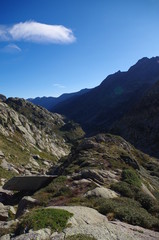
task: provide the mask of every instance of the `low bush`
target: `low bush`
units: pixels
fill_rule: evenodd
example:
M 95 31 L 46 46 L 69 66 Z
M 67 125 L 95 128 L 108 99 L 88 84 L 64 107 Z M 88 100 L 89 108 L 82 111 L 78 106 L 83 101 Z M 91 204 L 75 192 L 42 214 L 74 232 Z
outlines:
M 69 211 L 58 209 L 36 209 L 34 210 L 24 215 L 24 216 L 21 221 L 19 226 L 18 229 L 19 232 L 24 232 L 24 230 L 26 227 L 28 231 L 30 229 L 37 230 L 44 228 L 51 228 L 52 231 L 61 231 L 66 227 L 68 219 L 72 216 L 73 216 L 73 214 L 68 212 Z
M 129 184 L 125 182 L 119 182 L 115 183 L 111 185 L 111 189 L 112 189 L 117 192 L 121 194 L 122 196 L 131 198 L 134 197 L 134 193 L 135 194 L 133 190 L 131 188 Z
M 65 176 L 60 176 L 52 181 L 49 185 L 42 189 L 41 189 L 34 194 L 34 198 L 36 198 L 39 202 L 39 204 L 43 206 L 47 206 L 50 200 L 57 196 L 70 194 L 70 190 L 66 187 L 66 183 L 67 179 Z
M 147 211 L 151 211 L 151 209 L 155 206 L 157 201 L 156 202 L 153 198 L 148 195 L 140 191 L 140 192 L 137 193 L 135 197 L 136 200 L 140 203 L 142 207 L 146 209 Z
M 140 178 L 136 172 L 135 171 L 135 170 L 128 168 L 130 169 L 124 169 L 122 172 L 122 181 L 123 181 L 133 186 L 134 187 L 140 188 L 141 186 L 141 182 Z
M 116 218 L 120 220 L 128 223 L 134 225 L 138 225 L 143 227 L 152 229 L 154 228 L 158 228 L 157 225 L 158 227 L 159 220 L 150 214 L 144 209 L 141 207 L 140 203 L 132 199 L 126 198 L 119 198 L 117 199 L 113 199 L 103 200 L 103 199 L 98 202 L 98 208 L 99 212 L 105 215 L 110 214 L 110 213 L 115 216 L 113 217 Z

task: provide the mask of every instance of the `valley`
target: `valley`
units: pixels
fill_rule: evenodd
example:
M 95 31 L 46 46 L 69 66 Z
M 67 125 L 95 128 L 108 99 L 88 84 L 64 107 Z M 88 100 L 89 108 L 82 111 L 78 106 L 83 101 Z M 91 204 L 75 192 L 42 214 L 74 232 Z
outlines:
M 135 240 L 159 240 L 159 191 L 158 116 L 158 105 L 159 57 L 149 59 L 145 58 L 140 60 L 126 72 L 118 72 L 109 76 L 96 88 L 83 91 L 65 99 L 48 110 L 40 106 L 40 99 L 36 105 L 24 99 L 16 98 L 7 98 L 1 94 L 0 99 L 0 240 L 42 239 L 63 240 Z

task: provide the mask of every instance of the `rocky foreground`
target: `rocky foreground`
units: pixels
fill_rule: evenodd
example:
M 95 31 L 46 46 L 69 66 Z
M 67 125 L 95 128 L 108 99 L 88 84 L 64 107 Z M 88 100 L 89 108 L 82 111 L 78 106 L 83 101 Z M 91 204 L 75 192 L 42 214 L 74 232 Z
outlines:
M 69 220 L 69 227 L 65 228 L 61 233 L 55 232 L 52 234 L 50 228 L 43 229 L 36 231 L 30 230 L 28 233 L 22 234 L 19 236 L 10 238 L 10 235 L 5 235 L 0 238 L 2 240 L 8 240 L 12 239 L 17 240 L 31 240 L 35 239 L 44 240 L 62 240 L 66 239 L 71 236 L 75 237 L 70 239 L 76 239 L 76 236 L 82 235 L 86 237 L 92 237 L 92 239 L 103 240 L 155 240 L 159 239 L 159 233 L 142 228 L 143 227 L 134 226 L 118 221 L 113 221 L 109 222 L 107 218 L 92 208 L 77 206 L 70 207 L 70 206 L 53 207 L 54 208 L 63 209 L 69 211 L 74 215 Z

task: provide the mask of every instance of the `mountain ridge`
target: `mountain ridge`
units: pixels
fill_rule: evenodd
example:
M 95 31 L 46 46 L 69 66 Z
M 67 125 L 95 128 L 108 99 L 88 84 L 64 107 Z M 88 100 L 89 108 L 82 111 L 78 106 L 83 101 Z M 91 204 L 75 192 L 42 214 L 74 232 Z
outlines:
M 82 126 L 87 133 L 92 134 L 102 131 L 108 131 L 111 124 L 120 119 L 144 94 L 159 78 L 159 57 L 154 57 L 152 58 L 143 58 L 140 60 L 126 72 L 121 72 L 119 71 L 115 73 L 110 75 L 98 86 L 89 91 L 89 92 L 77 97 L 72 101 L 65 101 L 56 105 L 51 111 L 60 113 L 67 116 L 70 119 L 72 119 L 82 125 Z
M 91 90 L 86 88 L 84 89 L 79 90 L 81 91 L 70 93 L 64 93 L 58 97 L 45 97 L 45 96 L 43 97 L 29 98 L 26 100 L 35 104 L 43 107 L 47 109 L 47 110 L 51 110 L 53 106 L 54 106 L 63 101 L 70 99 L 74 97 L 79 96 Z

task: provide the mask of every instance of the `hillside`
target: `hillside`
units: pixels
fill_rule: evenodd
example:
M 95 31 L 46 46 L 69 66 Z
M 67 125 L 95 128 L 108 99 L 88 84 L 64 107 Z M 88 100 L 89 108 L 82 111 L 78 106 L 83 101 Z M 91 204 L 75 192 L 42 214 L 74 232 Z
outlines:
M 52 111 L 57 112 L 66 116 L 71 119 L 72 119 L 81 124 L 84 129 L 87 133 L 91 133 L 99 132 L 108 131 L 109 127 L 117 120 L 118 120 L 128 111 L 141 99 L 144 94 L 159 78 L 159 57 L 155 57 L 150 59 L 144 58 L 140 60 L 126 72 L 118 72 L 109 76 L 97 87 L 93 89 L 87 93 L 82 95 L 71 101 L 66 101 L 59 104 L 53 107 Z
M 83 89 L 77 92 L 71 93 L 65 93 L 63 94 L 58 97 L 43 97 L 29 98 L 26 100 L 32 102 L 33 104 L 41 106 L 47 109 L 48 110 L 50 110 L 58 104 L 69 99 L 71 99 L 77 96 L 79 96 L 90 91 L 90 89 Z
M 43 167 L 47 168 L 47 164 L 44 160 L 48 161 L 48 165 L 49 165 L 56 161 L 62 156 L 68 155 L 73 141 L 79 138 L 84 134 L 81 128 L 76 123 L 70 122 L 59 114 L 53 114 L 49 112 L 45 109 L 38 107 L 28 102 L 23 99 L 15 98 L 10 98 L 8 99 L 4 99 L 0 101 L 0 141 L 1 159 L 1 163 L 0 167 L 1 177 L 8 177 L 14 174 L 29 174 L 31 170 L 31 172 L 38 173 Z M 39 160 L 37 164 L 36 164 L 33 156 L 38 156 Z
M 6 203 L 4 199 L 6 198 L 8 203 L 12 204 L 12 209 L 11 206 L 0 204 L 0 218 L 4 217 L 5 221 L 0 221 L 0 236 L 9 233 L 4 238 L 19 240 L 27 239 L 30 240 L 39 238 L 57 240 L 55 239 L 80 240 L 103 240 L 108 239 L 123 240 L 128 239 L 145 240 L 157 240 L 159 236 L 159 184 L 159 165 L 158 160 L 147 155 L 136 149 L 130 144 L 120 137 L 108 134 L 99 134 L 95 136 L 78 140 L 72 149 L 69 155 L 62 158 L 53 166 L 48 171 L 49 176 L 57 174 L 56 178 L 46 186 L 33 192 L 28 192 L 22 191 L 18 193 L 9 193 L 4 190 L 2 202 Z M 36 185 L 34 177 L 32 181 L 32 186 Z M 15 189 L 15 181 L 12 179 L 13 184 Z M 38 176 L 42 179 L 45 176 Z M 23 184 L 19 182 L 22 188 Z M 29 194 L 33 196 L 24 196 Z M 6 215 L 2 214 L 4 210 Z

